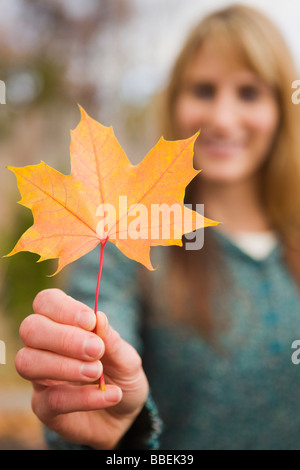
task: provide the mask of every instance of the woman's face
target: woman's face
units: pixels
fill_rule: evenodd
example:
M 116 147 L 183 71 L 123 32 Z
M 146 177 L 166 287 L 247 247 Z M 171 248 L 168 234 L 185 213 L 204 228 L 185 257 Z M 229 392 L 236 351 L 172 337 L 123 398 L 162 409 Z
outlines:
M 176 101 L 174 117 L 176 130 L 179 138 L 187 138 L 201 129 L 201 133 L 195 144 L 195 168 L 203 170 L 202 177 L 211 182 L 228 183 L 240 182 L 254 175 L 266 158 L 273 142 L 279 121 L 279 109 L 273 91 L 254 73 L 233 56 L 219 52 L 213 44 L 207 42 L 200 49 L 185 71 L 182 89 Z

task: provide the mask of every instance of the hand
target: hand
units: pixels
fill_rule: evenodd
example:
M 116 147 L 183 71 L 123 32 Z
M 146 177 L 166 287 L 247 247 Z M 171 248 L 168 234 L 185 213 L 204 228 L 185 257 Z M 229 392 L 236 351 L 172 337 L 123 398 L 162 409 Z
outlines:
M 145 402 L 148 392 L 148 383 L 143 370 L 140 357 L 134 348 L 125 341 L 120 336 L 108 323 L 107 317 L 101 312 L 97 313 L 96 335 L 93 331 L 96 325 L 96 317 L 92 309 L 70 297 L 58 289 L 49 289 L 40 292 L 36 297 L 33 304 L 34 313 L 25 318 L 20 327 L 20 335 L 25 347 L 18 352 L 15 363 L 18 373 L 33 383 L 32 409 L 44 424 L 71 442 L 87 445 L 99 449 L 107 449 L 114 448 L 140 412 Z M 103 370 L 107 390 L 99 390 L 98 381 Z

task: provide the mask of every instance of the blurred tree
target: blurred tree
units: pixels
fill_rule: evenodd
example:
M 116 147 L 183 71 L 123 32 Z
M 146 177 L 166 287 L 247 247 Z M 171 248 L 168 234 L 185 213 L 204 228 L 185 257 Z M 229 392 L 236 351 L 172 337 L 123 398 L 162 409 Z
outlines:
M 93 55 L 95 41 L 104 24 L 124 21 L 130 12 L 126 0 L 26 0 L 12 0 L 1 6 L 0 25 L 0 79 L 5 81 L 7 93 L 5 106 L 0 106 L 0 157 L 4 165 L 18 166 L 37 163 L 41 158 L 54 166 L 60 171 L 66 172 L 69 161 L 68 155 L 69 135 L 67 131 L 76 121 L 76 103 L 80 103 L 92 113 L 97 114 L 101 105 L 101 98 L 95 82 L 88 72 Z M 56 261 L 48 261 L 36 264 L 33 262 L 39 258 L 33 254 L 22 253 L 14 257 L 2 260 L 0 273 L 1 285 L 1 308 L 18 322 L 32 310 L 32 301 L 36 293 L 43 288 L 62 285 L 64 273 L 53 278 L 46 276 L 55 271 Z M 0 205 L 0 237 L 1 255 L 8 253 L 20 236 L 32 222 L 31 214 L 23 207 L 18 207 L 16 203 L 16 192 L 12 191 L 14 178 L 0 170 L 0 197 L 5 204 Z
M 47 288 L 55 287 L 62 284 L 63 276 L 58 276 L 58 278 L 49 277 L 56 269 L 56 260 L 51 260 L 39 263 L 35 263 L 40 256 L 30 253 L 23 252 L 13 257 L 6 258 L 2 263 L 3 270 L 1 286 L 2 306 L 4 313 L 9 315 L 12 323 L 16 322 L 16 327 L 28 314 L 32 313 L 32 302 L 35 295 L 41 290 Z M 14 229 L 14 238 L 16 235 L 16 241 L 29 226 L 32 222 L 32 217 L 28 210 L 24 208 L 17 217 Z M 14 242 L 10 233 L 5 236 L 2 232 L 1 245 L 7 254 L 12 249 Z

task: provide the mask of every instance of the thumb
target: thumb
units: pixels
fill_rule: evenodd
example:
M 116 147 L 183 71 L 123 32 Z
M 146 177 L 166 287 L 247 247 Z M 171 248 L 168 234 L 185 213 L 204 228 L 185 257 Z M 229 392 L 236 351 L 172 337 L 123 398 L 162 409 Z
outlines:
M 112 374 L 112 376 L 119 375 L 123 377 L 133 377 L 140 371 L 142 364 L 141 358 L 135 349 L 121 337 L 119 333 L 110 325 L 107 317 L 103 312 L 99 311 L 97 314 L 97 322 L 95 330 L 96 334 L 100 336 L 104 343 L 105 347 L 105 353 L 101 360 L 105 369 L 104 373 Z

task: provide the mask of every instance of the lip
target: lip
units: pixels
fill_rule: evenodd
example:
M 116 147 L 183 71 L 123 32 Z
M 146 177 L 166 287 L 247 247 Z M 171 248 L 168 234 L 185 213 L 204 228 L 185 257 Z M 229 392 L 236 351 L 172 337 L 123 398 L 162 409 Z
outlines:
M 199 144 L 202 150 L 203 150 L 212 156 L 219 157 L 231 157 L 236 156 L 241 153 L 244 148 L 244 144 L 242 142 L 233 140 L 209 139 L 205 139 L 199 142 Z

